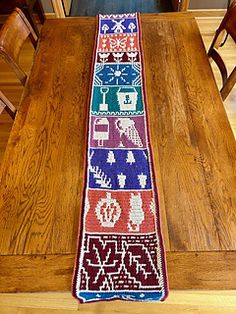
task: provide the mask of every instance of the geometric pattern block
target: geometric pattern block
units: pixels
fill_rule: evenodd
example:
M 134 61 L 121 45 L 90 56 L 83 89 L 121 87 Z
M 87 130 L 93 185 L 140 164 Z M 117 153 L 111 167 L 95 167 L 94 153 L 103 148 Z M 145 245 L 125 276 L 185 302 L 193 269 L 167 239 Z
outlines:
M 146 133 L 144 121 L 144 116 L 120 117 L 121 116 L 115 117 L 111 116 L 103 117 L 91 116 L 90 125 L 91 134 L 90 141 L 90 147 L 94 147 L 119 148 L 146 148 Z
M 88 135 L 88 143 L 85 185 L 78 250 L 78 255 L 75 266 L 73 286 L 73 295 L 82 303 L 87 302 L 120 299 L 124 300 L 153 301 L 163 301 L 168 293 L 163 244 L 160 229 L 159 208 L 150 155 L 150 143 L 147 131 L 148 125 L 145 100 L 145 87 L 143 83 L 143 67 L 141 55 L 142 51 L 140 43 L 140 24 L 137 14 L 99 15 L 98 32 L 94 59 Z
M 108 191 L 88 190 L 87 199 L 87 204 L 85 228 L 85 232 L 100 233 L 124 233 L 128 234 L 149 233 L 155 233 L 156 229 L 156 221 L 154 196 L 152 191 L 132 191 L 128 192 L 124 191 Z
M 138 115 L 143 115 L 143 105 L 142 92 L 141 87 L 136 87 L 130 86 L 124 87 L 120 86 L 116 87 L 109 87 L 105 86 L 103 87 L 99 87 L 95 86 L 93 89 L 92 102 L 92 115 L 111 115 L 115 116 L 117 115 L 121 116 Z
M 121 190 L 150 190 L 152 187 L 151 183 L 149 163 L 147 150 L 130 150 L 118 149 L 114 150 L 100 149 L 89 149 L 89 178 L 88 187 L 96 189 Z
M 102 19 L 100 22 L 100 34 L 108 34 L 127 33 L 132 33 L 137 32 L 137 22 L 135 18 L 131 18 L 123 19 L 125 18 L 117 19 L 113 18 L 115 19 Z
M 162 288 L 162 282 L 161 273 L 158 268 L 157 257 L 157 251 L 159 247 L 155 233 L 131 235 L 97 234 L 89 234 L 85 233 L 84 246 L 84 258 L 80 270 L 80 291 L 95 291 L 98 293 L 104 291 L 113 291 L 117 292 L 122 291 L 137 291 L 141 290 L 143 293 L 147 291 L 157 291 L 161 292 Z
M 99 86 L 106 85 L 110 86 L 125 85 L 129 85 L 136 86 L 141 85 L 140 70 L 140 63 L 126 64 L 116 63 L 118 64 L 97 64 L 96 66 L 94 82 L 94 86 L 98 85 Z
M 97 54 L 97 63 L 127 63 L 125 62 L 131 63 L 138 62 L 140 61 L 139 52 L 137 51 L 131 51 L 129 52 L 101 52 Z
M 100 35 L 98 41 L 98 52 L 123 52 L 136 51 L 138 50 L 139 42 L 137 33 L 130 33 L 124 34 L 122 33 L 120 34 Z

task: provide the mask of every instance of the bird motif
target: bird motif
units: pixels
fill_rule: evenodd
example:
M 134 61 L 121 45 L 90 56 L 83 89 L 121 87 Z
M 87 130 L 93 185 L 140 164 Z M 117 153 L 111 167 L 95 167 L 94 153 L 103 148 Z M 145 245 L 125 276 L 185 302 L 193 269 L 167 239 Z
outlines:
M 118 118 L 115 123 L 120 135 L 121 138 L 123 134 L 124 135 L 135 145 L 139 147 L 143 147 L 143 144 L 138 132 L 135 126 L 135 122 L 132 119 L 128 118 Z

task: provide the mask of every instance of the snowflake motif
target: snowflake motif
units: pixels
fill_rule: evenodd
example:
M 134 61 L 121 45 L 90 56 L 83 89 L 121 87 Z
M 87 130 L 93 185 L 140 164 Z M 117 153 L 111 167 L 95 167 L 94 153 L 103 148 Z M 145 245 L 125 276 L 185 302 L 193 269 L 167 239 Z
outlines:
M 106 74 L 111 78 L 107 81 L 110 83 L 114 81 L 115 81 L 116 86 L 117 85 L 119 84 L 119 80 L 120 80 L 125 83 L 126 83 L 126 79 L 124 78 L 129 74 L 124 71 L 126 71 L 126 67 L 124 67 L 121 69 L 119 69 L 119 65 L 117 65 L 117 69 L 116 70 L 112 68 L 110 68 L 111 73 Z
M 109 65 L 111 64 L 97 65 L 96 68 L 96 72 L 95 83 L 97 86 L 108 85 L 133 85 L 137 86 L 140 85 L 140 72 L 139 65 L 132 65 L 130 64 L 126 65 L 118 63 L 117 64 Z

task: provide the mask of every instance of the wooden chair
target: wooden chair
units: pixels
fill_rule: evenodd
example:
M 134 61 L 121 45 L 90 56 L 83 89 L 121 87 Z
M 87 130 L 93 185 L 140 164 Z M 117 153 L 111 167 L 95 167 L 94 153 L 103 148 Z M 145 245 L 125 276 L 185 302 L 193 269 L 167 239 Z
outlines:
M 37 44 L 38 38 L 32 27 L 20 9 L 16 8 L 7 19 L 0 31 L 0 54 L 3 58 L 12 68 L 23 85 L 25 84 L 27 77 L 26 73 L 22 69 L 19 64 L 19 57 L 21 49 L 26 39 L 29 37 L 35 49 Z
M 231 5 L 228 9 L 219 27 L 216 31 L 213 41 L 208 52 L 208 56 L 213 59 L 219 68 L 222 77 L 222 81 L 223 85 L 220 91 L 223 100 L 225 100 L 228 95 L 232 89 L 236 82 L 236 65 L 230 75 L 228 77 L 227 69 L 225 64 L 223 60 L 218 51 L 223 38 L 226 33 L 228 33 L 236 43 L 236 0 L 234 0 Z
M 44 11 L 42 5 L 41 0 L 0 0 L 0 14 L 8 15 L 12 13 L 12 12 L 15 8 L 16 7 L 20 8 L 28 20 L 31 24 L 36 34 L 39 36 L 39 31 L 34 18 L 33 14 L 35 11 L 38 15 L 40 22 L 43 24 L 45 20 Z
M 0 115 L 4 109 L 5 109 L 5 110 L 11 117 L 13 120 L 15 117 L 17 109 L 16 111 L 16 109 L 10 101 L 6 98 L 4 94 L 0 91 Z

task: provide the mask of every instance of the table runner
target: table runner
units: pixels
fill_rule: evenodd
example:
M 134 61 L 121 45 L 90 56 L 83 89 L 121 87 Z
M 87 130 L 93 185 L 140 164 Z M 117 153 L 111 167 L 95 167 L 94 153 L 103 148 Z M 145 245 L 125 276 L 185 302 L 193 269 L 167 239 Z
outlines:
M 148 121 L 146 106 L 139 14 L 123 14 L 121 15 L 100 15 L 98 19 L 98 28 L 95 48 L 89 114 L 87 160 L 85 178 L 86 178 L 81 216 L 79 241 L 73 281 L 73 295 L 82 303 L 87 302 L 120 299 L 138 301 L 155 301 L 164 300 L 168 293 L 163 246 L 160 228 L 158 200 L 149 138 Z

